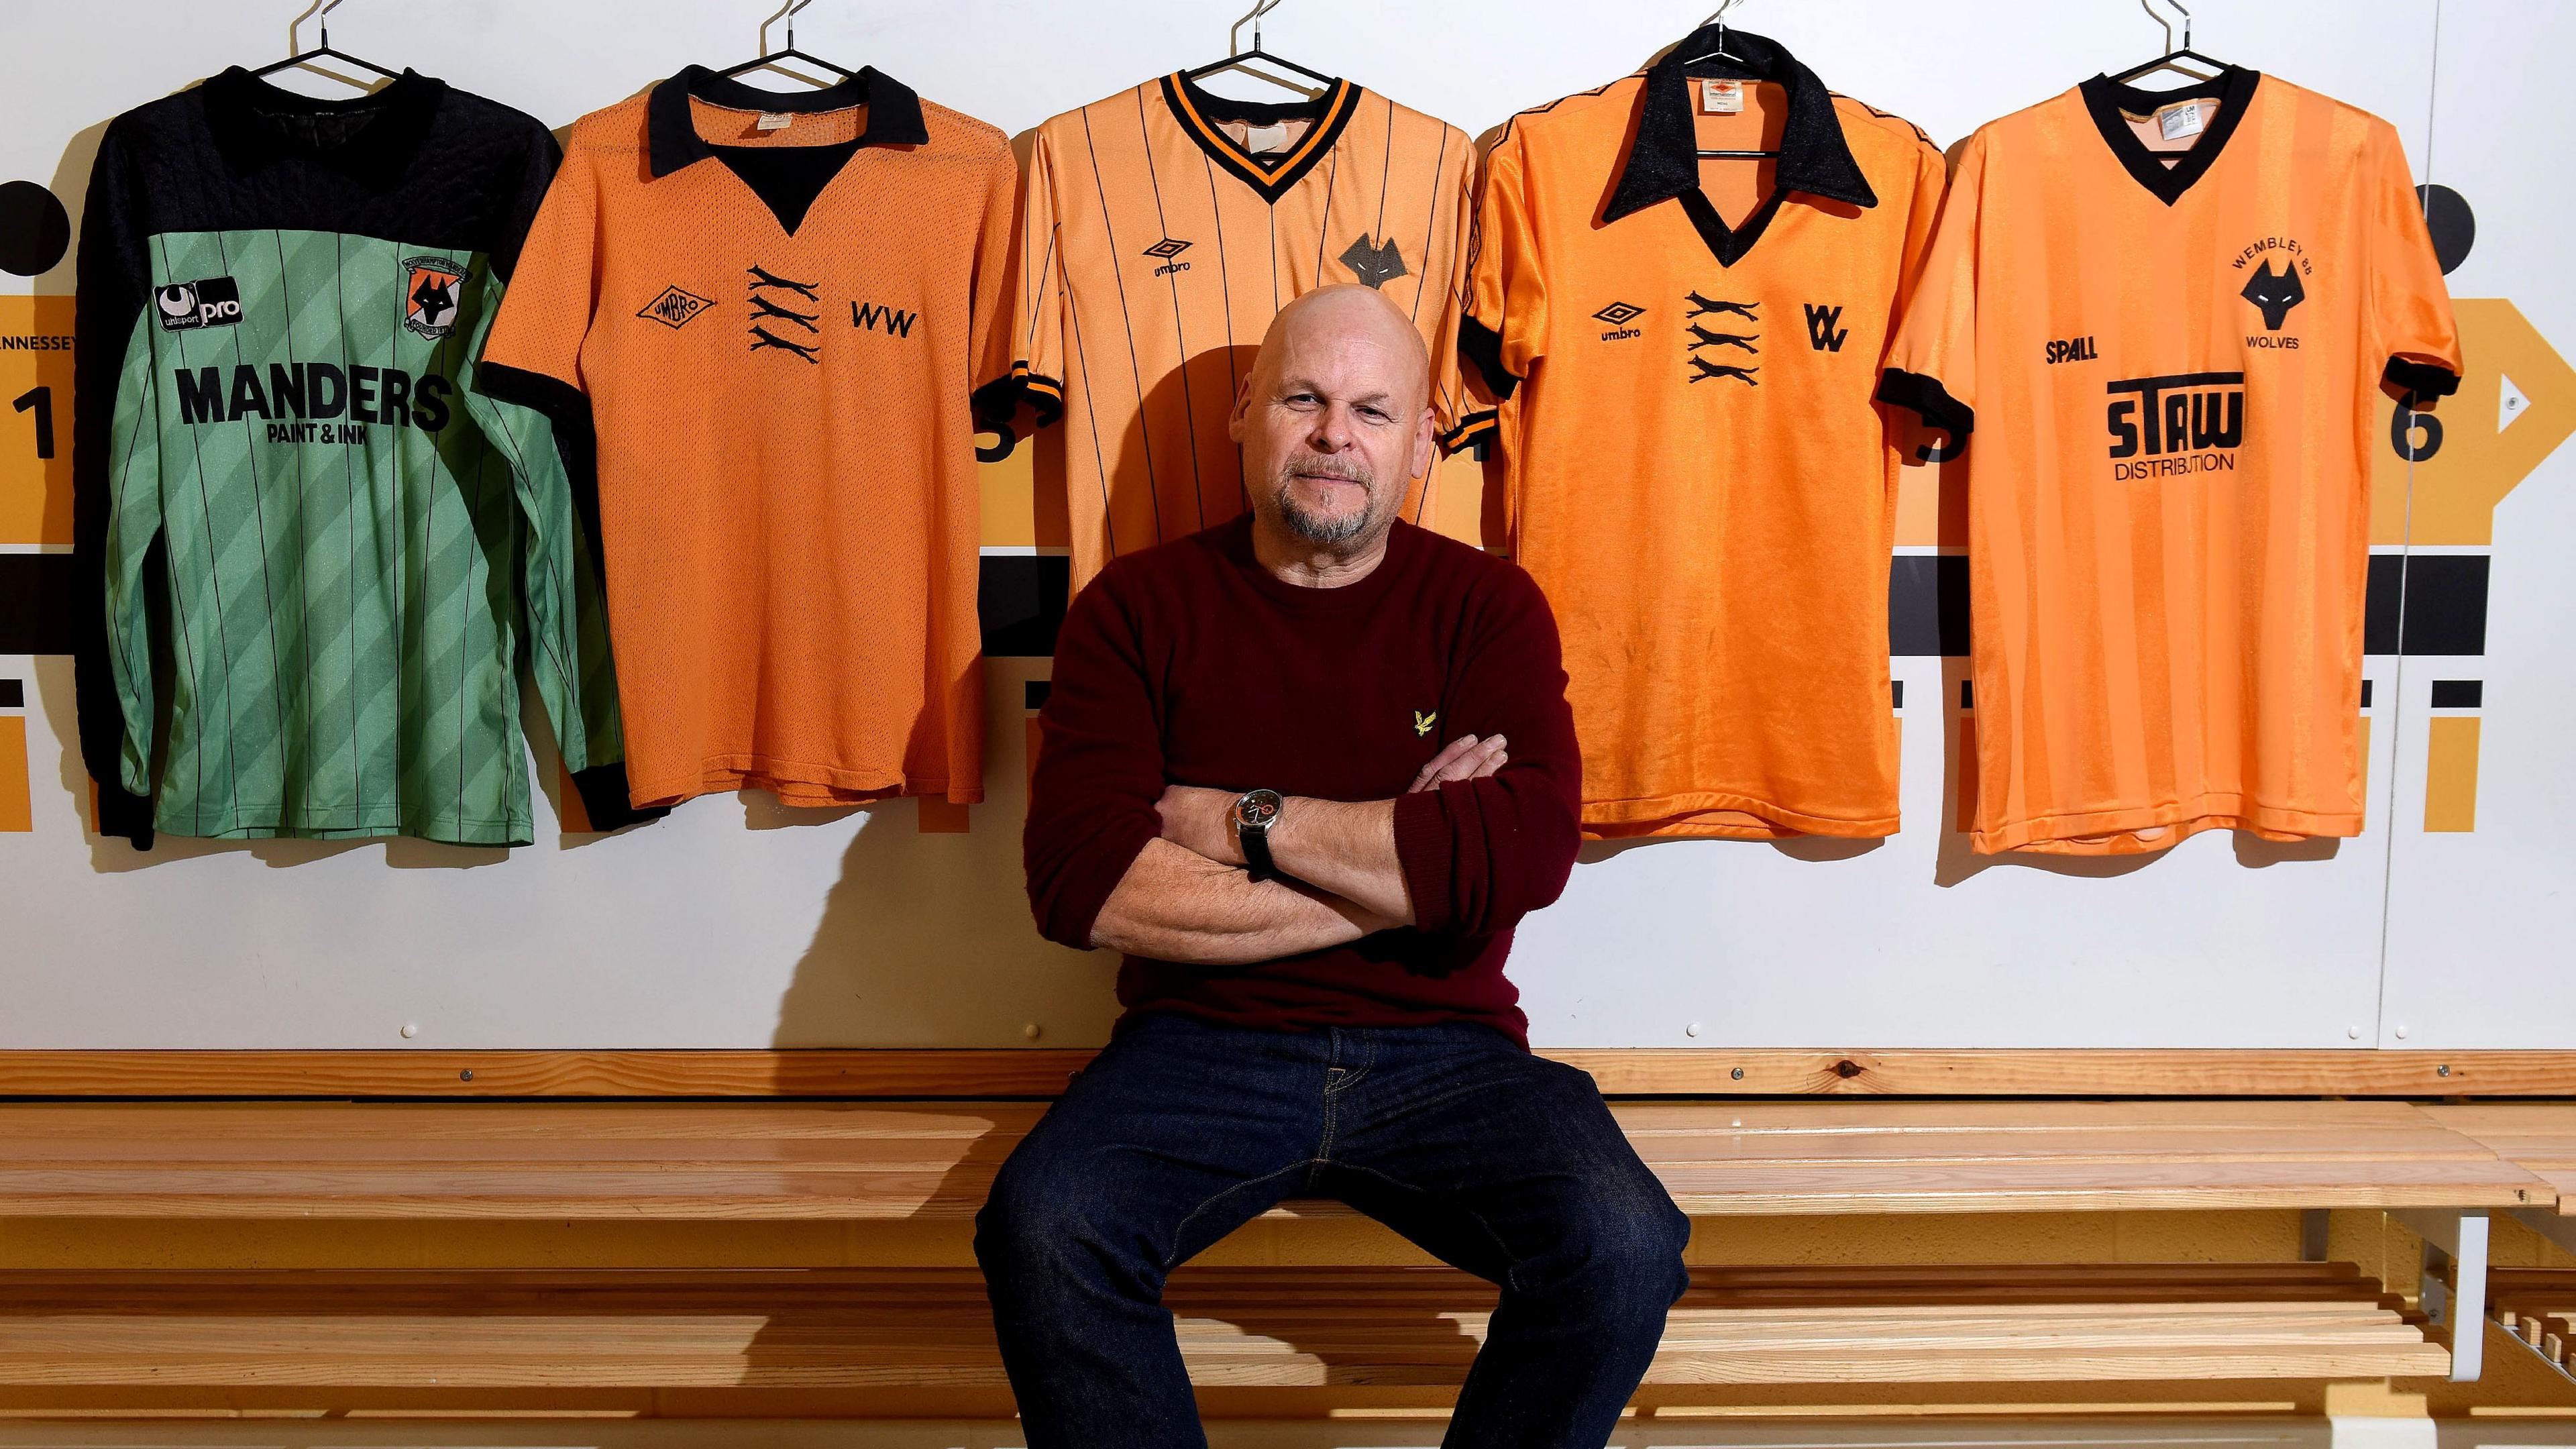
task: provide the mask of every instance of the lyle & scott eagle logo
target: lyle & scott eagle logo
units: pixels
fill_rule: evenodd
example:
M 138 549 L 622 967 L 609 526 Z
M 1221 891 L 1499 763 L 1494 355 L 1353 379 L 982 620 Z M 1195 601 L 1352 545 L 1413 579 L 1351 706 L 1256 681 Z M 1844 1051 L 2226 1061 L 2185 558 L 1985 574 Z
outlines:
M 1438 717 L 1438 711 L 1426 712 L 1417 710 L 1413 712 L 1414 727 L 1418 736 L 1428 736 L 1436 725 Z
M 1373 246 L 1368 235 L 1363 232 L 1339 258 L 1362 284 L 1375 289 L 1382 288 L 1384 283 L 1409 274 L 1392 236 Z
M 461 308 L 461 294 L 465 279 L 463 271 L 450 257 L 423 256 L 405 259 L 403 264 L 407 270 L 407 310 L 403 326 L 420 337 L 434 341 L 443 339 L 451 333 Z

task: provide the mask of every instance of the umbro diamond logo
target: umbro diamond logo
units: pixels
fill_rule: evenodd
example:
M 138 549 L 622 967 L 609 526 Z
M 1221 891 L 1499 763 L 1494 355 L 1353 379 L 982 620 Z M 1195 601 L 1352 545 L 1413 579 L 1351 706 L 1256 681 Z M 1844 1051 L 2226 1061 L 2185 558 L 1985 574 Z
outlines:
M 1642 336 L 1641 330 L 1628 325 L 1645 314 L 1646 309 L 1622 301 L 1614 302 L 1592 314 L 1594 319 L 1606 324 L 1609 329 L 1600 334 L 1602 342 L 1636 338 Z
M 164 286 L 156 290 L 155 303 L 162 327 L 170 331 L 188 330 L 210 326 L 237 324 L 243 316 L 236 279 L 226 276 Z
M 712 305 L 711 301 L 674 286 L 670 286 L 635 314 L 677 330 Z
M 1382 288 L 1383 283 L 1409 274 L 1395 241 L 1391 236 L 1373 246 L 1368 234 L 1362 233 L 1341 256 L 1340 260 L 1349 267 L 1360 282 L 1374 289 Z
M 1166 237 L 1144 250 L 1142 254 L 1162 262 L 1152 274 L 1158 277 L 1167 276 L 1190 269 L 1190 264 L 1177 260 L 1178 256 L 1194 244 L 1190 241 Z

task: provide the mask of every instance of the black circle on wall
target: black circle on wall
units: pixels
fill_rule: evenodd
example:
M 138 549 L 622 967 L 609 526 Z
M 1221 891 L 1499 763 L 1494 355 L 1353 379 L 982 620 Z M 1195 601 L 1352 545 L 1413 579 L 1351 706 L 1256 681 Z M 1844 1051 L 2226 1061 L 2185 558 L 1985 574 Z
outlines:
M 2441 270 L 2447 276 L 2464 261 L 2474 245 L 2476 229 L 2474 213 L 2463 197 L 2453 189 L 2439 184 L 2427 184 L 2416 188 Z
M 70 218 L 61 202 L 46 187 L 29 181 L 11 181 L 0 185 L 0 270 L 30 278 L 51 268 L 61 260 L 71 244 Z

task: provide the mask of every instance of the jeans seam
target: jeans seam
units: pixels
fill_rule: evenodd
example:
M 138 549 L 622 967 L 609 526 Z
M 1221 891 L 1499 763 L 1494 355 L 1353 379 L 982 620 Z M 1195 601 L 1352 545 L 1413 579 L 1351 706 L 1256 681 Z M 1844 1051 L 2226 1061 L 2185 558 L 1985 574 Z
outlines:
M 1483 1214 L 1461 1202 L 1458 1209 L 1481 1230 L 1502 1256 L 1504 1263 L 1504 1287 L 1514 1291 L 1522 1291 L 1517 1279 L 1517 1257 Z M 1375 1168 L 1357 1164 L 1334 1163 L 1345 1170 L 1373 1176 L 1402 1190 L 1436 1201 L 1443 1196 Z
M 1181 1219 L 1176 1226 L 1168 1249 L 1162 1258 L 1161 1269 L 1167 1275 L 1177 1268 L 1181 1240 L 1185 1237 L 1189 1224 L 1216 1203 L 1229 1195 L 1314 1164 L 1316 1158 L 1289 1164 L 1264 1175 L 1233 1184 L 1206 1198 Z

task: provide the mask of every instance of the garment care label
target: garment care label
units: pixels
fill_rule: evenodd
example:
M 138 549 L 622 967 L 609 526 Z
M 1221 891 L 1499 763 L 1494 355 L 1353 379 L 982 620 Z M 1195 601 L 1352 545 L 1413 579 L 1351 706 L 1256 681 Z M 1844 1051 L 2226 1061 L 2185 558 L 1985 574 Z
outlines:
M 792 114 L 764 112 L 759 115 L 755 127 L 758 132 L 772 132 L 789 128 L 793 119 Z
M 1743 108 L 1743 82 L 1732 80 L 1702 80 L 1702 110 L 1704 114 L 1739 114 Z
M 2205 122 L 2202 104 L 2198 99 L 2159 109 L 2156 118 L 2162 138 L 2171 141 L 2197 136 L 2204 130 Z
M 1245 137 L 1246 150 L 1254 154 L 1267 154 L 1286 149 L 1288 145 L 1289 129 L 1285 122 L 1264 126 L 1247 126 Z

